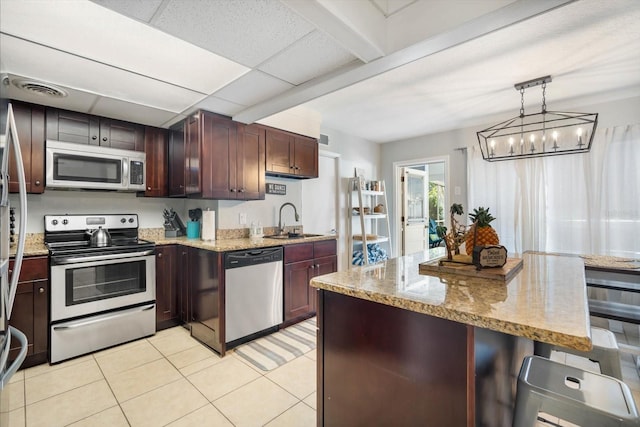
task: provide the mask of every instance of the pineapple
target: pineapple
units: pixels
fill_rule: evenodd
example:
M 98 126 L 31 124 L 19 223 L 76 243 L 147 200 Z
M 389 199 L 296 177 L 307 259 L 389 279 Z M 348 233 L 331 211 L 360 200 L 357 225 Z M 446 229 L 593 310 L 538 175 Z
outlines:
M 474 210 L 474 213 L 468 215 L 475 224 L 476 230 L 468 235 L 465 242 L 466 250 L 467 255 L 471 255 L 475 246 L 499 245 L 499 238 L 497 232 L 490 226 L 490 222 L 496 219 L 489 213 L 489 208 L 480 207 Z

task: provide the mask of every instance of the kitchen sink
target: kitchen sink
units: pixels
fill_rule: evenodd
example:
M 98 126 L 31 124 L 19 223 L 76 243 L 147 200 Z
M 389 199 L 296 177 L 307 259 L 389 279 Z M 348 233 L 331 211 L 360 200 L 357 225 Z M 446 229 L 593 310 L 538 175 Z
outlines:
M 318 237 L 323 236 L 322 234 L 298 233 L 288 233 L 290 234 L 264 236 L 265 238 L 278 239 L 288 240 L 289 239 L 297 239 L 313 237 Z

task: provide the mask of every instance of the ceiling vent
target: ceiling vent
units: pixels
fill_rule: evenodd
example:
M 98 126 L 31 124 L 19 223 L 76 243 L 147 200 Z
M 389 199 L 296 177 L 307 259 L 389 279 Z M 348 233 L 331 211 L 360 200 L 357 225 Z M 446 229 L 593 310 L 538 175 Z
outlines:
M 20 89 L 39 96 L 51 97 L 60 98 L 68 96 L 68 93 L 64 90 L 53 85 L 46 83 L 33 80 L 25 79 L 14 79 L 12 81 L 13 85 Z

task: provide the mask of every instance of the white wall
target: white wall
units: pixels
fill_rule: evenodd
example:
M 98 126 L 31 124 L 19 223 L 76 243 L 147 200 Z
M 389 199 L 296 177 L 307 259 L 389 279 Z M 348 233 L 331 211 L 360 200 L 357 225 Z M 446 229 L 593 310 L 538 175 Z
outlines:
M 304 223 L 304 207 L 302 203 L 302 181 L 290 179 L 267 177 L 266 182 L 283 183 L 287 186 L 287 196 L 267 195 L 265 201 L 232 202 L 191 199 L 151 198 L 137 197 L 132 193 L 47 190 L 43 195 L 28 195 L 29 212 L 27 232 L 32 233 L 43 232 L 43 215 L 57 213 L 139 213 L 142 228 L 163 227 L 162 212 L 164 208 L 173 207 L 186 223 L 188 209 L 209 207 L 217 211 L 218 228 L 228 229 L 239 228 L 238 217 L 239 212 L 246 212 L 248 225 L 253 221 L 260 221 L 264 227 L 277 225 L 279 207 L 286 202 L 292 202 L 298 207 Z M 328 128 L 322 128 L 321 132 L 329 136 L 329 145 L 320 148 L 340 154 L 340 220 L 339 255 L 348 260 L 346 245 L 346 229 L 347 187 L 348 179 L 353 176 L 354 167 L 363 168 L 368 179 L 385 179 L 390 192 L 388 196 L 389 204 L 393 207 L 393 162 L 446 155 L 450 155 L 450 190 L 456 186 L 462 188 L 459 197 L 450 193 L 451 203 L 462 203 L 466 208 L 466 162 L 464 153 L 453 149 L 477 144 L 475 132 L 484 126 L 470 127 L 381 145 Z M 582 106 L 553 106 L 559 109 L 574 111 L 599 112 L 599 128 L 640 122 L 640 96 L 601 104 Z M 293 225 L 293 213 L 287 208 L 283 213 L 285 224 Z M 17 205 L 17 195 L 10 195 L 12 205 Z M 496 123 L 505 117 L 496 117 Z M 392 221 L 395 213 L 391 211 Z M 494 124 L 494 120 L 486 125 Z
M 165 208 L 174 208 L 185 222 L 188 218 L 184 209 L 184 200 L 180 199 L 136 197 L 135 193 L 102 192 L 93 191 L 79 191 L 47 190 L 42 195 L 30 194 L 27 197 L 28 212 L 27 223 L 27 233 L 44 233 L 44 214 L 83 214 L 106 213 L 138 213 L 141 228 L 155 228 L 162 227 L 164 221 L 162 213 Z M 10 201 L 12 206 L 18 206 L 18 198 L 16 194 L 10 194 Z
M 393 162 L 450 155 L 450 185 L 449 191 L 450 203 L 461 203 L 467 212 L 467 177 L 466 152 L 454 150 L 463 147 L 470 147 L 478 144 L 476 132 L 494 124 L 505 120 L 511 116 L 496 116 L 494 120 L 482 125 L 422 136 L 405 140 L 381 144 L 382 174 L 387 183 L 390 205 L 394 196 L 393 187 L 388 184 L 393 182 Z M 553 105 L 554 110 L 599 113 L 598 129 L 620 125 L 640 123 L 640 96 L 626 99 L 591 105 Z M 454 187 L 460 187 L 461 195 L 455 195 L 453 191 Z M 396 212 L 391 211 L 391 221 L 396 221 Z
M 362 168 L 367 179 L 380 179 L 380 144 L 346 134 L 340 131 L 324 127 L 326 128 L 321 128 L 321 133 L 327 135 L 329 142 L 328 146 L 321 145 L 322 150 L 329 151 L 340 155 L 339 187 L 340 193 L 338 211 L 340 213 L 338 245 L 339 269 L 346 270 L 351 260 L 351 248 L 347 248 L 347 221 L 351 216 L 347 215 L 348 199 L 350 192 L 348 188 L 349 179 L 354 176 L 354 167 Z
M 196 200 L 191 200 L 187 202 L 188 209 L 211 206 L 216 211 L 217 228 L 228 229 L 247 228 L 253 222 L 261 222 L 263 227 L 270 227 L 277 226 L 279 210 L 283 203 L 290 202 L 294 204 L 302 216 L 301 221 L 296 222 L 293 211 L 290 207 L 283 209 L 282 220 L 287 226 L 294 225 L 303 225 L 302 190 L 302 181 L 293 179 L 279 178 L 267 176 L 266 183 L 286 184 L 286 195 L 265 194 L 265 200 L 245 201 L 234 201 L 222 200 L 217 203 L 217 210 L 214 206 L 216 201 Z M 247 224 L 242 226 L 239 222 L 239 216 L 241 212 L 247 214 Z

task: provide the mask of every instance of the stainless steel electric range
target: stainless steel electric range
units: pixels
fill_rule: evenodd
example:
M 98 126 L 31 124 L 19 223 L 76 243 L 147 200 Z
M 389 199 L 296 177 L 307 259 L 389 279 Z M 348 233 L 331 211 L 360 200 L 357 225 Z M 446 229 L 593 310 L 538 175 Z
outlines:
M 101 349 L 154 334 L 155 330 L 155 281 L 155 244 L 138 238 L 138 216 L 134 214 L 110 214 L 106 215 L 45 215 L 45 242 L 49 250 L 51 296 L 50 315 L 50 362 L 54 363 Z

